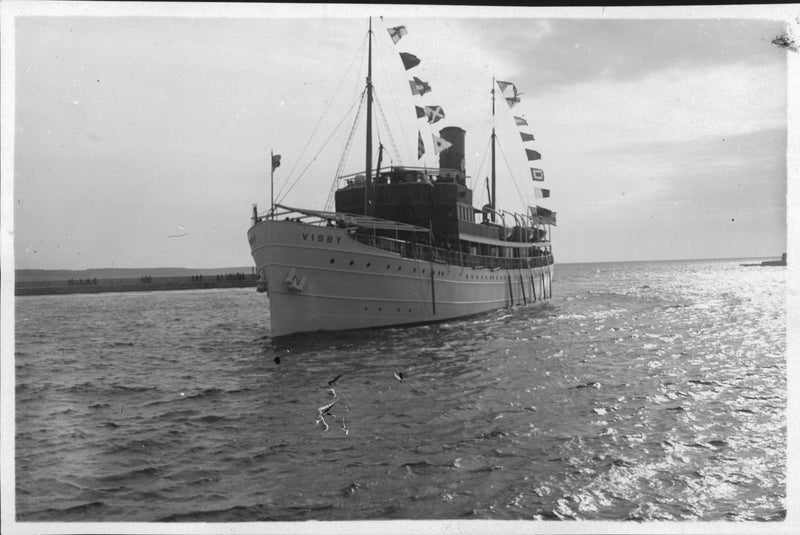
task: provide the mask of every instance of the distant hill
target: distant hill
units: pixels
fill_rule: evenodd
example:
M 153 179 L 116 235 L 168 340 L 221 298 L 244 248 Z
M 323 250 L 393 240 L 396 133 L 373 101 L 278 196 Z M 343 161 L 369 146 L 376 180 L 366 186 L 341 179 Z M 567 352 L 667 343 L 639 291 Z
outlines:
M 15 270 L 16 282 L 31 281 L 57 281 L 73 279 L 124 279 L 128 278 L 137 279 L 143 276 L 160 277 L 189 277 L 193 275 L 214 276 L 218 274 L 239 273 L 250 274 L 254 271 L 252 267 L 232 267 L 195 269 L 187 268 L 102 268 L 82 270 L 57 270 L 23 269 Z

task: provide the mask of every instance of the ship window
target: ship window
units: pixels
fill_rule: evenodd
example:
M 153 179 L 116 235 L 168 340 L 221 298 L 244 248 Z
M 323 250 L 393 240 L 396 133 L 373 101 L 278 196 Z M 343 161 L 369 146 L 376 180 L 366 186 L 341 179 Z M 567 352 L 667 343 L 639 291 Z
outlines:
M 390 267 L 392 266 L 388 265 L 386 267 L 387 270 L 391 268 Z
M 366 267 L 370 267 L 371 265 L 371 264 L 369 261 L 366 265 Z
M 398 271 L 402 269 L 402 266 L 398 266 Z
M 382 308 L 380 307 L 379 306 L 378 311 L 382 311 Z
M 335 263 L 335 259 L 333 258 L 330 259 L 330 264 L 331 264 Z
M 352 259 L 349 263 L 350 266 L 351 264 L 351 267 L 354 263 L 354 262 Z

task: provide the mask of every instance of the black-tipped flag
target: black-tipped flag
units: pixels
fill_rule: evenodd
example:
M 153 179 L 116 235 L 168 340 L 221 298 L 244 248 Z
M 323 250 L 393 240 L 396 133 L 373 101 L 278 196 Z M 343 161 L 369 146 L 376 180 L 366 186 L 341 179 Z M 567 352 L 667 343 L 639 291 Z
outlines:
M 406 71 L 418 65 L 420 61 L 417 57 L 409 53 L 401 52 L 400 56 Z
M 534 188 L 535 196 L 537 198 L 549 198 L 550 196 L 550 189 Z
M 273 171 L 280 166 L 281 160 L 281 155 L 277 154 L 273 155 L 272 154 L 272 159 L 271 163 L 272 167 L 272 171 Z
M 516 116 L 514 116 L 514 119 L 517 126 L 527 126 L 528 124 L 526 120 L 522 117 Z
M 514 94 L 516 94 L 516 89 L 513 83 L 511 82 L 503 81 L 499 81 L 498 79 L 497 83 L 500 88 L 501 92 L 504 92 L 507 87 L 511 86 L 514 90 Z
M 523 142 L 532 141 L 534 141 L 534 135 L 527 133 L 520 132 L 520 135 Z

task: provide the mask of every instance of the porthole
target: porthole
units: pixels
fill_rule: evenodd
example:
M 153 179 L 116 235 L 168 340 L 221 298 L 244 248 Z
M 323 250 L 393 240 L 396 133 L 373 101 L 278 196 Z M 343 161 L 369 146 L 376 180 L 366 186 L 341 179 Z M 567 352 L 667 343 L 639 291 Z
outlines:
M 354 262 L 352 259 L 349 263 L 350 267 L 351 266 L 355 263 Z
M 369 261 L 366 265 L 366 267 L 370 267 L 371 265 L 371 264 Z
M 387 265 L 386 268 L 388 271 L 390 269 L 391 265 Z
M 335 263 L 335 259 L 333 258 L 331 258 L 329 262 L 330 264 L 334 264 Z

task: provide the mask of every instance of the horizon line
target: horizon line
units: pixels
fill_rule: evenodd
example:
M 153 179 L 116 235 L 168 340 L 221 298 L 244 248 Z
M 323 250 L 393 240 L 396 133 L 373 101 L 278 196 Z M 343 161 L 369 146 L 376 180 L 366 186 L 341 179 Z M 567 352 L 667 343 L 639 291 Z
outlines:
M 688 258 L 637 259 L 621 260 L 599 260 L 581 261 L 555 262 L 555 265 L 609 263 L 657 262 L 709 261 L 738 260 L 746 260 L 770 258 L 780 258 L 782 252 L 776 255 L 767 257 L 766 255 L 758 256 L 714 257 Z M 172 266 L 128 267 L 101 267 L 79 268 L 67 268 L 63 267 L 53 268 L 19 268 L 15 266 L 14 271 L 79 271 L 102 270 L 142 270 L 165 269 L 202 270 L 239 269 L 248 269 L 256 267 L 248 264 L 248 266 L 196 267 Z

